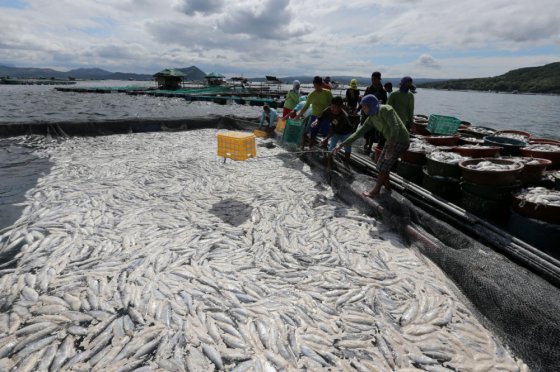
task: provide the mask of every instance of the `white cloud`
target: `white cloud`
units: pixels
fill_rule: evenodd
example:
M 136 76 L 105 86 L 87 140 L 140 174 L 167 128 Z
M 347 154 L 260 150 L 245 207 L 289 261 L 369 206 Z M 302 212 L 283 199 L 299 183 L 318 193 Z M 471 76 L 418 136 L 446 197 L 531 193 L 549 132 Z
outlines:
M 512 2 L 508 0 L 472 0 L 468 2 L 451 2 L 447 0 L 354 0 L 350 2 L 336 2 L 329 0 L 240 0 L 233 2 L 222 0 L 75 0 L 71 2 L 48 2 L 44 0 L 28 0 L 26 9 L 0 8 L 2 35 L 0 39 L 0 55 L 3 62 L 19 66 L 53 67 L 65 64 L 69 67 L 94 66 L 122 71 L 153 72 L 164 67 L 182 67 L 195 64 L 204 69 L 214 69 L 227 73 L 243 72 L 245 76 L 264 74 L 304 74 L 369 76 L 373 70 L 381 70 L 385 76 L 459 77 L 482 76 L 503 73 L 509 69 L 533 65 L 540 61 L 559 61 L 560 37 L 560 18 L 555 11 L 557 0 L 535 0 L 531 2 Z
M 441 69 L 441 66 L 439 62 L 430 55 L 428 54 L 423 54 L 417 59 L 416 63 L 421 66 L 424 67 L 432 69 Z

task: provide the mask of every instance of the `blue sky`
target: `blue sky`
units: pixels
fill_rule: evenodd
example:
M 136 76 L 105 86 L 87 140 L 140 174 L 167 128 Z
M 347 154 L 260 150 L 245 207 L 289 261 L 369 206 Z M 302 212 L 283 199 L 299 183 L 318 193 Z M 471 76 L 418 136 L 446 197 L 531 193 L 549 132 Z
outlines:
M 234 2 L 223 0 L 76 0 L 69 2 L 38 0 L 0 0 L 0 63 L 24 67 L 47 67 L 65 70 L 78 67 L 99 67 L 112 71 L 152 73 L 167 67 L 184 67 L 195 65 L 206 71 L 219 71 L 227 75 L 260 76 L 267 74 L 280 76 L 295 75 L 335 75 L 368 76 L 376 69 L 388 77 L 408 75 L 415 77 L 450 78 L 495 76 L 512 69 L 560 61 L 560 17 L 557 11 L 557 0 L 536 0 L 529 2 L 494 0 L 451 1 L 447 0 L 355 0 L 351 1 L 303 0 L 239 0 Z

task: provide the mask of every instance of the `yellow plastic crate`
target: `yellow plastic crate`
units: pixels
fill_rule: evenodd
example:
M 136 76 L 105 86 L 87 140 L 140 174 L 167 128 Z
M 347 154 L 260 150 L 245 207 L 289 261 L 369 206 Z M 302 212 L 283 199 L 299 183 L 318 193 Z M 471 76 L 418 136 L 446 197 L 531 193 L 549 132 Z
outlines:
M 275 130 L 278 134 L 282 134 L 285 128 L 286 124 L 286 120 L 280 119 L 279 120 Z
M 256 157 L 256 142 L 255 135 L 250 133 L 237 132 L 233 132 L 228 132 L 217 133 L 218 150 L 217 151 L 218 156 L 235 160 L 246 160 L 252 157 Z
M 268 136 L 269 136 L 267 132 L 262 130 L 256 129 L 255 131 L 254 129 L 254 134 L 256 137 L 263 138 L 268 138 Z

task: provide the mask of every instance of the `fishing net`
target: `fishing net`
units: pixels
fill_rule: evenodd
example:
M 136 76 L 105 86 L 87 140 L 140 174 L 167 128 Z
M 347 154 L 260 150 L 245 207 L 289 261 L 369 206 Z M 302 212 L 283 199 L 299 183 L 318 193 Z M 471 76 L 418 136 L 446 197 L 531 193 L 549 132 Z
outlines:
M 535 371 L 558 371 L 560 364 L 560 289 L 526 268 L 524 262 L 516 262 L 491 248 L 471 238 L 458 229 L 420 208 L 414 195 L 384 194 L 374 201 L 365 200 L 360 196 L 361 192 L 372 187 L 374 179 L 346 166 L 326 173 L 326 177 L 341 199 L 368 214 L 377 216 L 393 229 L 403 234 L 407 233 L 411 226 L 420 231 L 429 241 L 416 240 L 412 243 L 420 252 L 435 263 L 453 280 L 460 290 L 471 302 L 487 327 L 491 329 L 519 356 Z M 315 155 L 306 153 L 305 160 L 316 167 L 323 167 L 323 162 Z M 499 242 L 503 249 L 509 242 Z

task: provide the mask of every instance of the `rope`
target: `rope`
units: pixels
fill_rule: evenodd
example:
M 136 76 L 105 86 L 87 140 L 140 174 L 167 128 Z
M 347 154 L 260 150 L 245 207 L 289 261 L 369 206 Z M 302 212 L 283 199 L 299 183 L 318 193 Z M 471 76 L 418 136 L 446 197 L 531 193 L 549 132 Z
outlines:
M 258 156 L 253 159 L 261 159 L 274 157 L 290 155 L 298 155 L 308 153 L 328 153 L 330 154 L 331 152 L 326 150 L 320 149 L 316 150 L 314 150 L 298 151 L 292 152 L 280 153 L 272 155 L 262 156 Z

